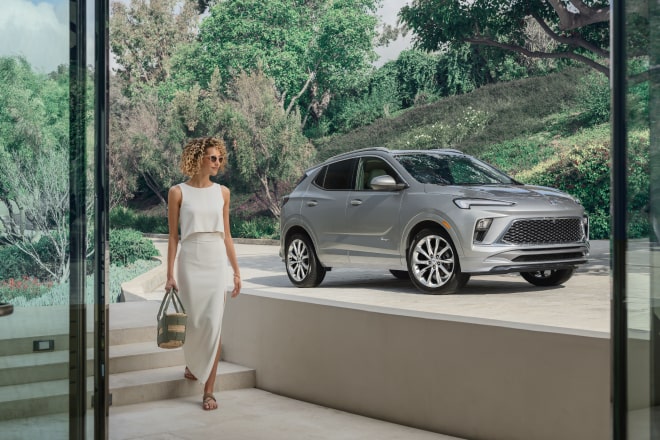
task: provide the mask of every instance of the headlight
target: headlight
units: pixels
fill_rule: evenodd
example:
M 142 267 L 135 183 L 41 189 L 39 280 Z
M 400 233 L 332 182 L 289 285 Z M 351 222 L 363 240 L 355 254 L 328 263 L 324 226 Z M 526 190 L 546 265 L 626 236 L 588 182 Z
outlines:
M 485 199 L 471 198 L 459 198 L 452 201 L 461 209 L 469 209 L 473 206 L 513 206 L 516 204 L 513 202 L 498 200 Z

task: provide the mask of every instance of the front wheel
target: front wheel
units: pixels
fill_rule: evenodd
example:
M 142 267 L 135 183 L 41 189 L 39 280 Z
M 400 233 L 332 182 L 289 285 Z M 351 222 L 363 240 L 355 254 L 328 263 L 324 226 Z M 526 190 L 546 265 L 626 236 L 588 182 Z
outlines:
M 520 275 L 528 282 L 536 286 L 540 286 L 544 287 L 551 286 L 556 286 L 564 283 L 570 279 L 574 273 L 574 269 L 570 268 L 571 269 L 544 270 L 529 272 L 521 272 Z
M 326 274 L 326 270 L 319 262 L 310 238 L 302 234 L 294 234 L 287 242 L 285 259 L 287 274 L 291 282 L 298 287 L 316 287 L 322 282 Z
M 424 293 L 433 294 L 448 294 L 453 293 L 468 282 L 469 275 L 461 273 L 458 258 L 453 243 L 444 231 L 433 229 L 424 229 L 415 236 L 408 251 L 407 261 L 410 277 L 416 287 Z

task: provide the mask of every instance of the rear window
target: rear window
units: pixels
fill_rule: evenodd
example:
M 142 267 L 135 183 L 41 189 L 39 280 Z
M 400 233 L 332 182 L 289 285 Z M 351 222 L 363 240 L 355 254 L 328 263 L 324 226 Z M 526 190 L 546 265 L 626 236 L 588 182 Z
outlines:
M 327 190 L 349 190 L 353 189 L 352 180 L 353 182 L 353 172 L 355 160 L 354 159 L 350 159 L 333 163 L 326 166 L 320 171 L 314 181 L 315 184 L 320 187 Z

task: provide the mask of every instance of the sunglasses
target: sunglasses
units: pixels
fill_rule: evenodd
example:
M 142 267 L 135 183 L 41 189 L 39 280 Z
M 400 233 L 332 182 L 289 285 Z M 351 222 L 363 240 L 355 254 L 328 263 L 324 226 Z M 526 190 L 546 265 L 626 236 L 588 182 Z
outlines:
M 217 162 L 222 163 L 225 157 L 213 155 L 208 155 L 204 157 L 208 157 L 212 163 L 213 163 Z

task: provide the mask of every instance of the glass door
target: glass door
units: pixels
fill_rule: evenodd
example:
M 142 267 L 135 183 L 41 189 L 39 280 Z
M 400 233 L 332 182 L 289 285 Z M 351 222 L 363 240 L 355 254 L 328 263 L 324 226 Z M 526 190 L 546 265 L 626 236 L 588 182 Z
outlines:
M 3 440 L 32 438 L 63 439 L 106 438 L 107 380 L 105 376 L 106 258 L 106 198 L 105 117 L 107 56 L 105 24 L 107 0 L 16 0 L 0 4 L 0 213 L 0 436 Z

